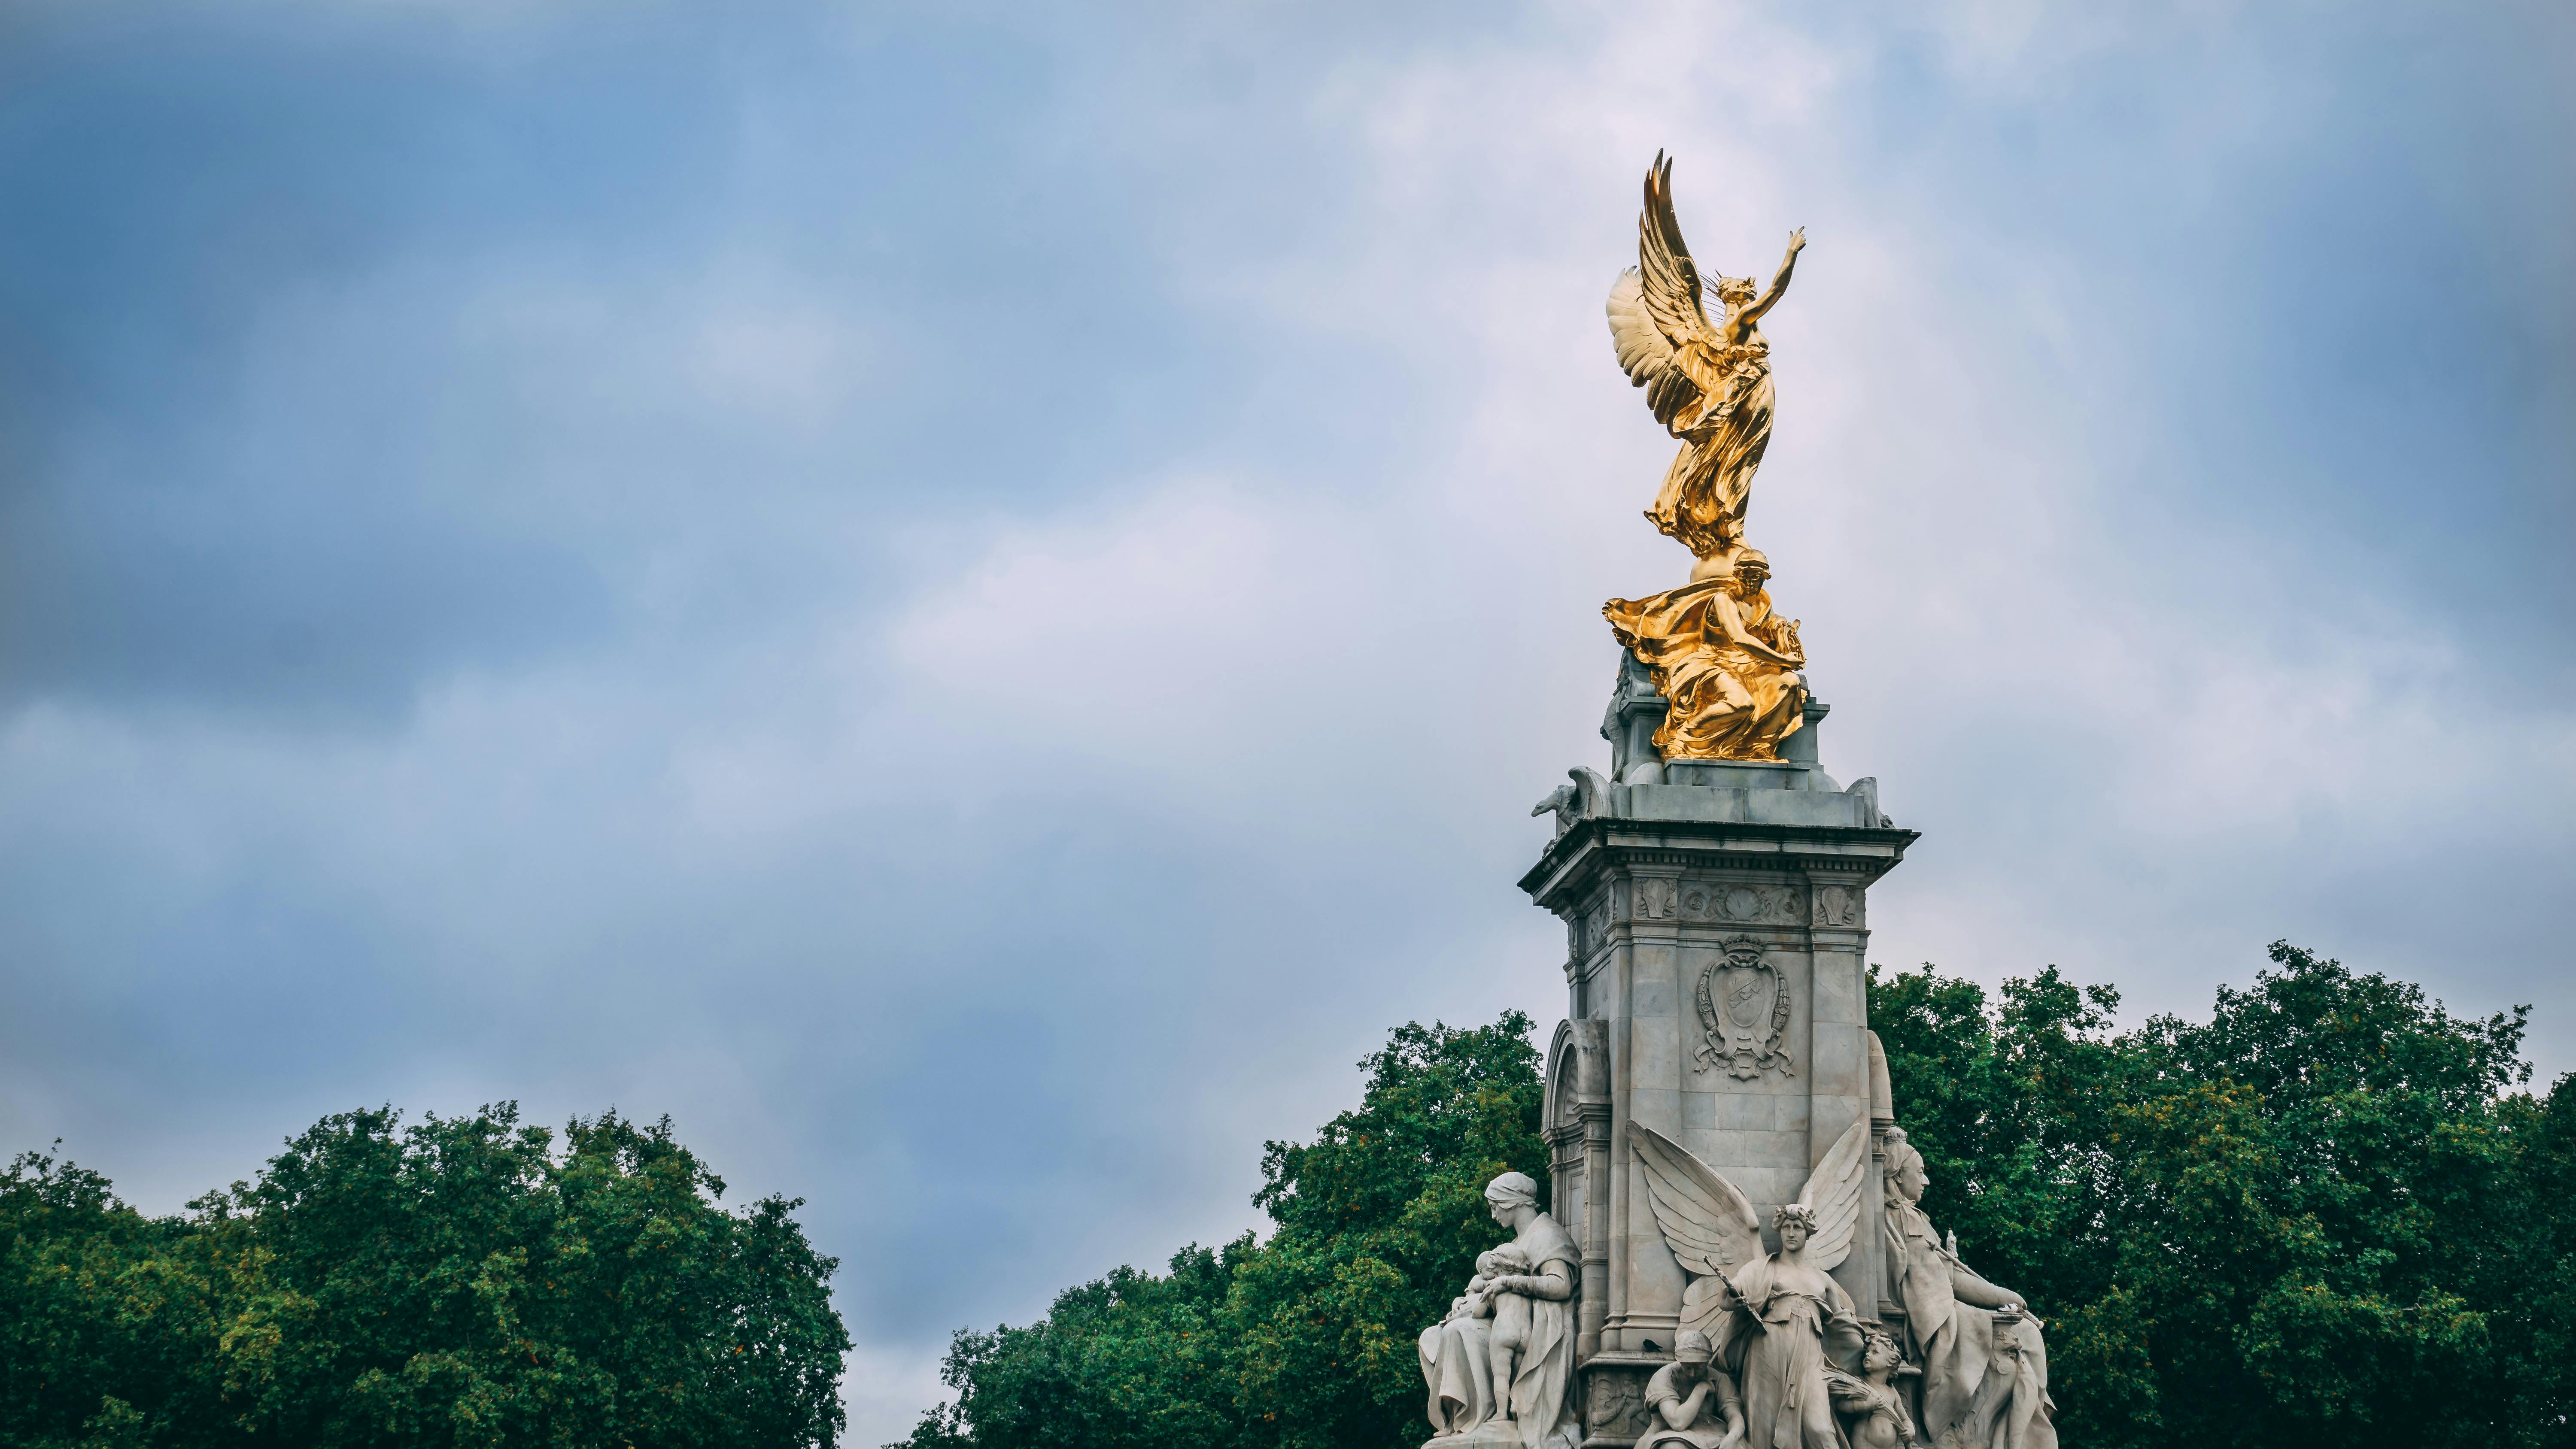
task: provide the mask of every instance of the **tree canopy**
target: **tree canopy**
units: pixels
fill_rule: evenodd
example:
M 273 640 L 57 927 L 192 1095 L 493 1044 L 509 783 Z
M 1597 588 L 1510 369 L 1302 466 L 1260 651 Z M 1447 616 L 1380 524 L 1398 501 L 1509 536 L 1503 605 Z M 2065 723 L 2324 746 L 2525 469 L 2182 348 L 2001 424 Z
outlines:
M 2053 967 L 1990 992 L 1936 969 L 1870 973 L 1870 1017 L 1886 1048 L 1897 1114 L 1933 1175 L 1923 1206 L 1982 1273 L 2023 1293 L 2049 1327 L 2051 1385 L 2065 1442 L 2091 1449 L 2292 1449 L 2359 1442 L 2571 1447 L 2576 1334 L 2576 1077 L 2534 1098 L 2520 1053 L 2527 1012 L 2459 1018 L 2413 986 L 2276 943 L 2250 988 L 2220 990 L 2205 1022 L 2162 1015 L 2119 1031 L 2116 990 L 2074 983 Z M 1132 1449 L 1415 1446 L 1427 1436 L 1413 1336 L 1440 1316 L 1480 1250 L 1503 1236 L 1482 1212 L 1481 1183 L 1508 1167 L 1543 1177 L 1538 1066 L 1525 1016 L 1476 1029 L 1407 1025 L 1367 1061 L 1362 1100 L 1306 1144 L 1268 1143 L 1257 1201 L 1276 1225 L 1270 1237 L 1178 1252 L 1163 1275 L 1125 1269 L 1062 1294 L 1035 1324 L 957 1333 L 944 1368 L 955 1399 L 929 1412 L 902 1449 L 1096 1445 Z
M 0 1449 L 123 1449 L 151 1445 L 477 1446 L 622 1445 L 700 1449 L 834 1443 L 843 1425 L 837 1382 L 848 1339 L 827 1297 L 834 1261 L 815 1253 L 790 1215 L 799 1203 L 771 1197 L 736 1213 L 719 1205 L 725 1186 L 659 1124 L 643 1126 L 609 1115 L 571 1122 L 560 1142 L 504 1104 L 470 1117 L 403 1124 L 391 1109 L 332 1115 L 298 1137 L 253 1180 L 197 1199 L 184 1217 L 149 1218 L 117 1200 L 104 1177 L 40 1154 L 21 1155 L 0 1176 Z
M 1870 1017 L 1886 1048 L 1898 1114 L 1933 1174 L 1923 1205 L 1982 1272 L 2023 1292 L 2050 1326 L 2051 1385 L 2068 1443 L 2092 1446 L 2294 1446 L 2379 1440 L 2434 1445 L 2569 1445 L 2570 1273 L 2576 1273 L 2575 1155 L 2576 1089 L 2563 1077 L 2544 1098 L 2521 1092 L 2526 1009 L 2479 1018 L 2454 1017 L 2416 987 L 2278 943 L 2250 989 L 2221 989 L 2205 1023 L 2158 1015 L 2124 1034 L 2109 1029 L 2116 992 L 2075 986 L 2054 969 L 2006 983 L 1998 998 L 1933 970 L 1873 976 Z

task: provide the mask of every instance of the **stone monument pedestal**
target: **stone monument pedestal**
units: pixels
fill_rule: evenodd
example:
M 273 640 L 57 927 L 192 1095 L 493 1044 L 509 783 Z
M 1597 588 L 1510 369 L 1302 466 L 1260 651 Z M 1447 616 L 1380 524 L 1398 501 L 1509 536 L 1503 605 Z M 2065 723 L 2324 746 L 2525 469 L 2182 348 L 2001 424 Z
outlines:
M 1508 1419 L 1488 1422 L 1464 1433 L 1434 1438 L 1425 1442 L 1423 1449 L 1524 1449 L 1524 1443 L 1518 1426 Z
M 1797 1199 L 1809 1175 L 1853 1124 L 1873 1119 L 1873 1047 L 1866 1014 L 1867 891 L 1918 837 L 1881 814 L 1874 779 L 1839 787 L 1818 763 L 1815 734 L 1826 707 L 1811 703 L 1781 762 L 1660 761 L 1648 742 L 1664 701 L 1634 687 L 1627 669 L 1604 730 L 1615 746 L 1612 778 L 1581 769 L 1552 799 L 1558 834 L 1520 885 L 1568 926 L 1568 1017 L 1548 1049 L 1545 1124 L 1552 1151 L 1551 1209 L 1584 1253 L 1576 1364 L 1586 1446 L 1627 1445 L 1648 1431 L 1644 1381 L 1672 1356 L 1686 1276 L 1656 1227 L 1628 1126 L 1639 1122 L 1686 1148 L 1741 1189 L 1766 1227 L 1776 1207 Z M 1887 1280 L 1877 1163 L 1872 1161 L 1850 1255 L 1833 1273 L 1865 1318 L 1881 1314 Z

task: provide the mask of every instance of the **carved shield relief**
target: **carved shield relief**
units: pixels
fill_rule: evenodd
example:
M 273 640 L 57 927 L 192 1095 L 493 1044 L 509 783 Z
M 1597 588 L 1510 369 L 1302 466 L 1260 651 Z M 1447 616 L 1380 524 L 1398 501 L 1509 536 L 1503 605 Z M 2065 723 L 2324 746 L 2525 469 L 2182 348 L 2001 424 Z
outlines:
M 1697 992 L 1697 1005 L 1704 1038 L 1695 1058 L 1698 1071 L 1722 1064 L 1733 1078 L 1753 1079 L 1769 1068 L 1793 1076 L 1791 1053 L 1783 1046 L 1792 1010 L 1788 983 L 1777 967 L 1768 961 L 1760 944 L 1744 936 L 1725 942 L 1723 957 L 1702 970 Z

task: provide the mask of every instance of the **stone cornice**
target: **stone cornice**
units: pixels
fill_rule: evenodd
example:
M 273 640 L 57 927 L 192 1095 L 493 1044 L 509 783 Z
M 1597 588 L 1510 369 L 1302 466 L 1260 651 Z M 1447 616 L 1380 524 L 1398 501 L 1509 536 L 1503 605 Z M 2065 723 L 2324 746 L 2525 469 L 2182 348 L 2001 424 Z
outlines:
M 1518 884 L 1541 906 L 1561 913 L 1594 877 L 1613 866 L 1764 871 L 1791 869 L 1851 878 L 1864 886 L 1894 867 L 1921 833 L 1905 829 L 1594 817 L 1579 821 L 1553 842 Z

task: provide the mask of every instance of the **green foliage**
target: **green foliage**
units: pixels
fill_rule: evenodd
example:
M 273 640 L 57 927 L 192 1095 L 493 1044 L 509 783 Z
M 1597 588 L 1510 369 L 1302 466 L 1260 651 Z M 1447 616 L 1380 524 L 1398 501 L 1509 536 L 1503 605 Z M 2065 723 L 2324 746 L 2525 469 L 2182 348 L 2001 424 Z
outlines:
M 1060 1295 L 1046 1318 L 1033 1325 L 957 1334 L 944 1369 L 959 1398 L 925 1416 L 907 1449 L 967 1449 L 971 1446 L 1082 1446 L 1086 1449 L 1223 1449 L 1234 1446 L 1412 1445 L 1424 1437 L 1416 1338 L 1472 1272 L 1474 1255 L 1502 1238 L 1481 1197 L 1485 1182 L 1510 1169 L 1544 1179 L 1544 1149 L 1537 1136 L 1542 1091 L 1529 1018 L 1514 1011 L 1484 1029 L 1405 1025 L 1369 1058 L 1361 1106 L 1334 1118 L 1310 1144 L 1266 1143 L 1258 1203 L 1277 1226 L 1266 1244 L 1247 1236 L 1218 1251 L 1184 1248 L 1161 1278 L 1127 1269 Z
M 2046 1324 L 2062 1442 L 2088 1449 L 2292 1449 L 2358 1443 L 2570 1449 L 2576 1434 L 2576 1077 L 2537 1100 L 2521 1091 L 2524 1012 L 2456 1018 L 2413 987 L 2278 944 L 2250 989 L 2221 991 L 2205 1023 L 2163 1017 L 2117 1032 L 2117 993 L 2046 970 L 1994 993 L 1933 970 L 1871 974 L 1870 1018 L 1886 1049 L 1897 1109 L 1932 1174 L 1924 1206 L 1982 1271 L 2024 1293 Z M 1475 1031 L 1407 1026 L 1371 1059 L 1362 1102 L 1305 1144 L 1268 1144 L 1259 1202 L 1277 1226 L 1270 1238 L 1182 1252 L 1163 1277 L 1125 1270 L 1064 1294 L 1036 1325 L 957 1335 L 945 1371 L 959 1398 L 925 1416 L 906 1449 L 1100 1445 L 1151 1449 L 1417 1445 L 1426 1435 L 1413 1343 L 1498 1233 L 1482 1212 L 1481 1184 L 1506 1167 L 1540 1175 L 1539 1083 L 1523 1017 Z
M 1934 1178 L 1924 1206 L 1987 1274 L 2024 1292 L 2051 1326 L 2051 1380 L 2067 1442 L 2092 1446 L 2290 1446 L 2384 1440 L 2432 1445 L 2568 1445 L 2565 1293 L 2576 1243 L 2566 1128 L 2576 1122 L 2576 1087 L 2563 1080 L 2544 1102 L 2511 1090 L 2529 1076 L 2518 1055 L 2527 1013 L 2457 1019 L 2415 988 L 2277 943 L 2251 990 L 2221 989 L 2209 1022 L 2157 1017 L 2125 1035 L 2110 1033 L 2111 991 L 2073 988 L 2054 969 L 2007 984 L 1994 1004 L 1975 986 L 1927 970 L 1872 978 L 1872 1021 L 1886 1047 L 1897 1107 Z
M 256 1180 L 196 1200 L 187 1219 L 150 1220 L 117 1202 L 99 1176 L 31 1154 L 10 1166 L 0 1197 L 0 1448 L 169 1444 L 758 1446 L 833 1443 L 843 1423 L 836 1385 L 847 1338 L 826 1294 L 834 1262 L 815 1254 L 779 1198 L 735 1214 L 718 1205 L 724 1186 L 671 1137 L 667 1122 L 645 1128 L 610 1115 L 569 1125 L 562 1144 L 506 1107 L 404 1127 L 390 1110 L 334 1115 L 292 1141 Z

